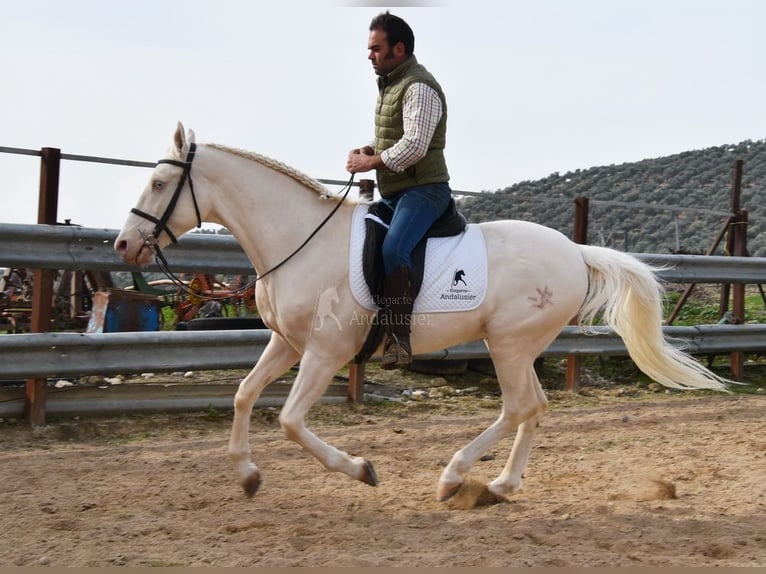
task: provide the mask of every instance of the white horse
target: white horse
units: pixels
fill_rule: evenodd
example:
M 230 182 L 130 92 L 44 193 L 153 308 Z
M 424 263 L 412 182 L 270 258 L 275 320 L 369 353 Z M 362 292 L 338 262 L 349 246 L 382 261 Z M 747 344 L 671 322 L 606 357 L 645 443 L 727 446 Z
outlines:
M 378 481 L 371 463 L 328 445 L 307 428 L 304 420 L 311 406 L 323 395 L 334 375 L 361 349 L 374 313 L 356 303 L 349 285 L 349 240 L 354 200 L 340 204 L 317 182 L 277 161 L 255 154 L 211 144 L 197 146 L 191 129 L 187 134 L 179 123 L 166 159 L 160 161 L 115 243 L 116 252 L 129 264 L 144 265 L 152 260 L 153 250 L 163 247 L 203 221 L 221 224 L 233 233 L 261 278 L 256 287 L 257 308 L 273 334 L 259 361 L 238 387 L 229 451 L 246 494 L 251 497 L 261 485 L 261 471 L 251 460 L 248 441 L 249 421 L 254 403 L 267 385 L 300 361 L 299 372 L 278 418 L 284 433 L 332 471 L 339 471 L 374 487 Z M 436 498 L 445 500 L 458 492 L 473 464 L 500 439 L 516 430 L 516 437 L 507 462 L 500 475 L 486 486 L 493 494 L 504 498 L 519 490 L 534 435 L 548 404 L 532 364 L 575 315 L 586 328 L 597 314 L 622 337 L 633 361 L 643 372 L 668 388 L 725 390 L 727 382 L 663 339 L 661 289 L 652 269 L 632 256 L 606 248 L 576 244 L 557 231 L 530 222 L 505 220 L 479 224 L 486 246 L 489 274 L 485 301 L 475 310 L 412 317 L 412 346 L 415 354 L 443 349 L 467 341 L 483 339 L 493 360 L 502 394 L 502 408 L 499 418 L 469 444 L 454 454 L 438 480 Z M 339 298 L 330 310 L 339 324 L 316 330 L 316 300 L 332 286 Z M 288 262 L 274 270 L 337 207 L 330 221 Z

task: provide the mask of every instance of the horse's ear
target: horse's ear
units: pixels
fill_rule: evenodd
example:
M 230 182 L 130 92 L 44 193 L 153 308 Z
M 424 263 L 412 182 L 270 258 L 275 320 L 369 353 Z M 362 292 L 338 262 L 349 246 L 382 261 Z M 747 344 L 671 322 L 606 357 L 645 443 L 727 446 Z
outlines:
M 184 158 L 187 156 L 189 148 L 189 144 L 195 143 L 195 135 L 194 131 L 190 129 L 186 133 L 182 123 L 179 120 L 174 136 L 174 144 L 177 157 Z
M 182 158 L 186 156 L 188 150 L 188 146 L 186 138 L 183 124 L 179 120 L 174 136 L 174 145 L 175 151 L 178 157 Z

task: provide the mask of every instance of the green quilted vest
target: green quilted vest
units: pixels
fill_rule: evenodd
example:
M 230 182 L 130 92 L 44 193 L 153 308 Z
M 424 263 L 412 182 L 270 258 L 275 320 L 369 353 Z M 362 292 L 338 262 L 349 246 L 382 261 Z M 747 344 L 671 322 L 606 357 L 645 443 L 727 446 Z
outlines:
M 425 83 L 437 91 L 442 103 L 442 116 L 438 124 L 426 155 L 418 162 L 400 173 L 385 169 L 377 169 L 377 180 L 380 194 L 385 197 L 390 197 L 407 188 L 419 185 L 449 182 L 449 174 L 443 152 L 446 144 L 446 127 L 447 113 L 446 100 L 440 86 L 433 76 L 412 55 L 404 62 L 389 74 L 378 79 L 379 94 L 375 113 L 375 153 L 378 154 L 391 147 L 404 136 L 402 108 L 402 101 L 407 88 L 413 83 Z

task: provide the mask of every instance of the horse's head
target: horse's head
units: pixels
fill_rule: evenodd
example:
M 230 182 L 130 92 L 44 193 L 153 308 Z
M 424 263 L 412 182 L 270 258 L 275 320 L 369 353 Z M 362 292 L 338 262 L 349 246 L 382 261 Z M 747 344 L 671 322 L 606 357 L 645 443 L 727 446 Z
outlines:
M 159 161 L 136 205 L 132 210 L 115 242 L 115 249 L 125 262 L 131 264 L 144 265 L 152 261 L 152 246 L 164 247 L 192 228 L 201 224 L 201 217 L 194 191 L 192 177 L 192 164 L 196 148 L 194 132 L 190 129 L 187 134 L 179 121 L 174 136 L 174 145 L 169 148 L 165 159 Z

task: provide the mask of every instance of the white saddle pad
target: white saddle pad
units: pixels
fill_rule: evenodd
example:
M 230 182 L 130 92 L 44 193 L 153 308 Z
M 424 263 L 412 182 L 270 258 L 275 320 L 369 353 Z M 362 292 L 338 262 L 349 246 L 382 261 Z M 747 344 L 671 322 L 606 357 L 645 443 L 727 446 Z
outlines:
M 478 225 L 469 224 L 464 232 L 457 236 L 442 238 L 429 238 L 426 247 L 424 277 L 420 292 L 414 303 L 413 313 L 453 312 L 473 310 L 482 303 L 486 294 L 487 284 L 487 259 L 483 235 Z M 370 310 L 377 309 L 365 280 L 362 265 L 367 205 L 360 205 L 354 210 L 350 240 L 349 282 L 354 298 L 360 305 Z

